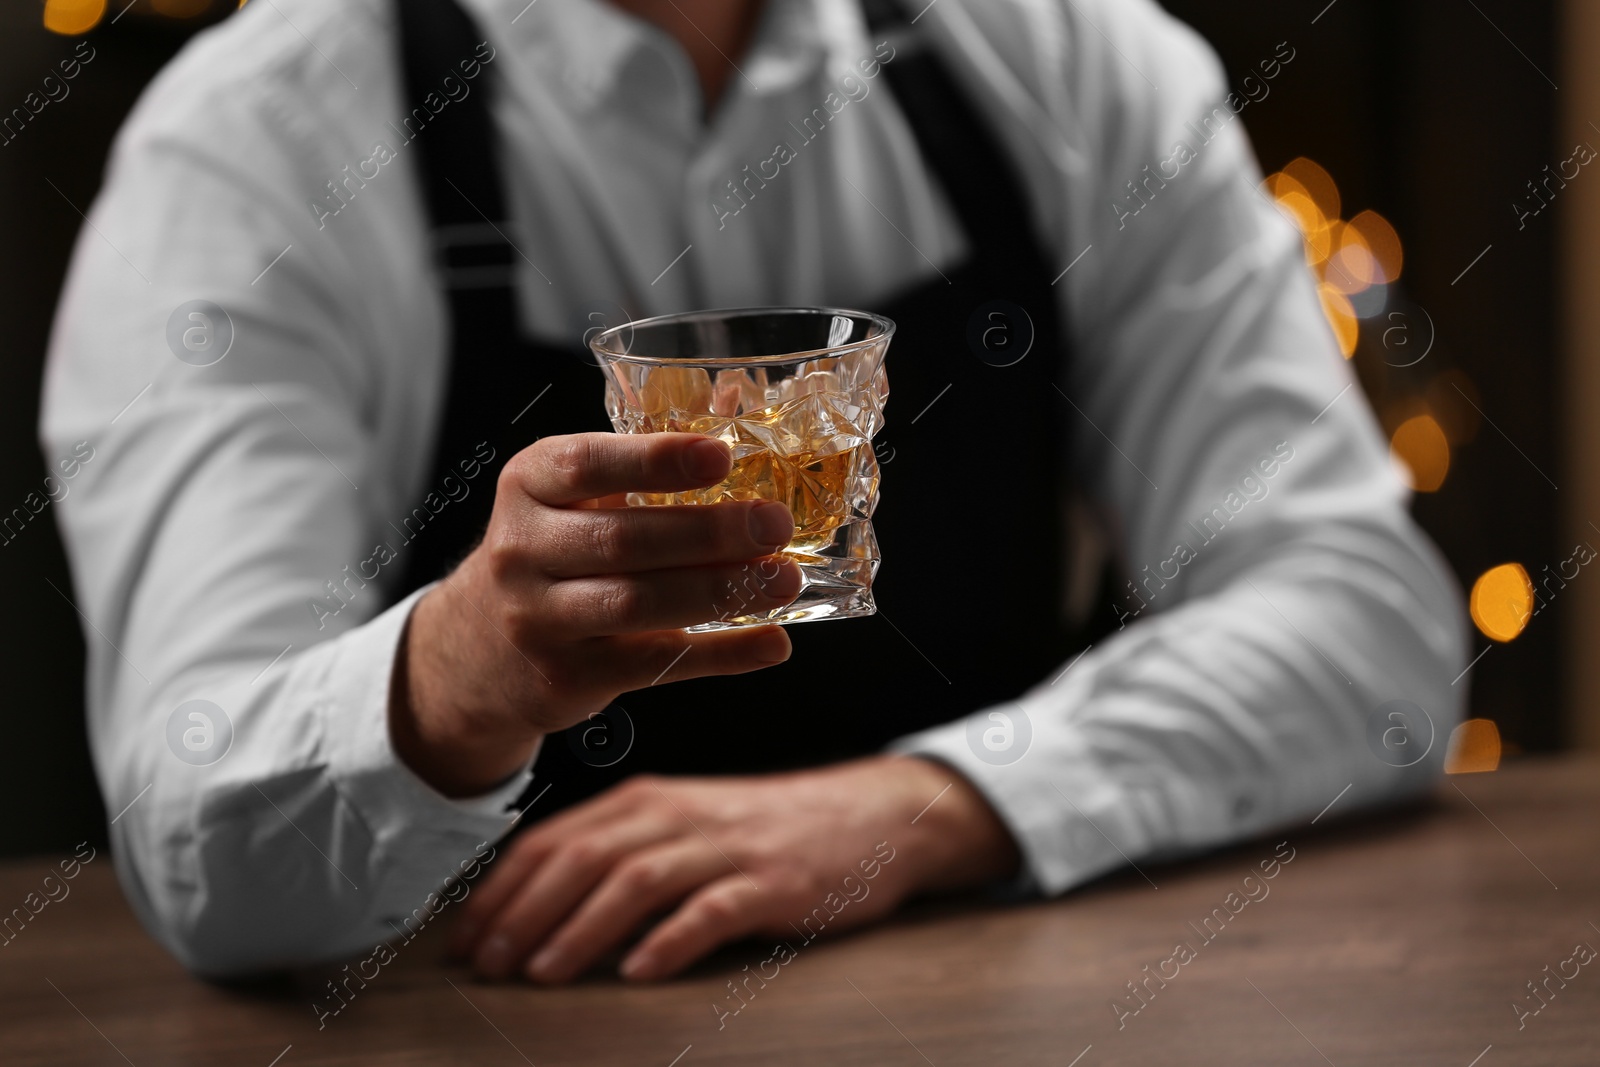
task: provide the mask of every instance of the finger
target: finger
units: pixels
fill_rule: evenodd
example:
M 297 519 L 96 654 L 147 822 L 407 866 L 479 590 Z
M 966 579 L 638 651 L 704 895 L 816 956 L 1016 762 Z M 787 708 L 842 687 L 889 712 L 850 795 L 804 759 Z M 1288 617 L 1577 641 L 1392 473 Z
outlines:
M 596 576 L 556 581 L 545 592 L 545 610 L 572 636 L 602 636 L 678 628 L 719 620 L 769 612 L 791 603 L 800 592 L 804 581 L 797 563 L 779 556 L 756 562 L 658 570 L 635 574 Z
M 641 981 L 655 980 L 675 974 L 721 945 L 757 932 L 772 924 L 774 917 L 770 912 L 777 902 L 777 895 L 761 891 L 741 874 L 735 873 L 710 884 L 693 895 L 677 910 L 649 933 L 624 959 L 619 969 L 625 979 Z
M 545 573 L 557 579 L 738 562 L 768 556 L 786 545 L 794 535 L 794 524 L 787 506 L 775 501 L 741 501 L 722 504 L 588 509 L 551 509 L 541 514 L 541 532 L 548 547 Z
M 722 442 L 696 434 L 663 432 L 647 434 L 584 433 L 543 438 L 509 460 L 504 476 L 532 497 L 549 505 L 570 505 L 619 492 L 679 492 L 711 485 L 726 477 L 731 468 L 731 451 Z
M 634 779 L 548 818 L 516 835 L 482 883 L 468 895 L 450 940 L 449 952 L 457 956 L 473 955 L 493 925 L 495 917 L 506 907 L 555 849 L 576 836 L 620 820 L 638 809 L 639 789 L 629 787 L 640 779 Z
M 793 651 L 790 639 L 781 627 L 774 625 L 732 629 L 702 634 L 686 634 L 681 631 L 665 631 L 601 638 L 578 646 L 572 655 L 583 664 L 587 676 L 605 679 L 607 685 L 625 692 L 693 678 L 734 675 L 753 672 L 787 661 Z
M 642 814 L 605 827 L 591 827 L 554 848 L 495 918 L 474 956 L 474 966 L 484 976 L 503 979 L 514 973 L 555 927 L 571 913 L 619 860 L 636 850 L 682 834 L 682 820 Z
M 482 882 L 471 890 L 452 929 L 447 947 L 447 955 L 458 958 L 473 956 L 481 941 L 486 927 L 495 914 L 506 904 L 553 846 L 547 842 L 538 851 L 528 848 L 530 835 L 524 833 L 499 859 Z
M 477 953 L 496 915 L 505 907 L 559 842 L 555 837 L 537 837 L 532 829 L 516 837 L 512 845 L 490 870 L 485 880 L 470 893 L 452 930 L 447 947 L 447 954 L 456 958 L 469 958 Z
M 681 902 L 688 894 L 729 871 L 728 861 L 698 835 L 635 853 L 616 865 L 579 907 L 547 940 L 529 962 L 525 973 L 535 981 L 562 982 L 577 977 L 609 951 L 626 940 L 645 919 Z

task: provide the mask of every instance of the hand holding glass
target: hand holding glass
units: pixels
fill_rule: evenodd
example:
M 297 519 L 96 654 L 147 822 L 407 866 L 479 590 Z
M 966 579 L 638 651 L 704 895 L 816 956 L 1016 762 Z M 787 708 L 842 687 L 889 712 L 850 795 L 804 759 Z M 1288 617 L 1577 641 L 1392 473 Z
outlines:
M 787 504 L 794 518 L 796 533 L 782 554 L 799 564 L 804 581 L 798 598 L 771 612 L 743 613 L 737 587 L 729 590 L 729 605 L 719 607 L 720 620 L 689 628 L 696 632 L 767 623 L 786 623 L 870 615 L 876 611 L 871 589 L 880 554 L 870 521 L 878 500 L 880 474 L 871 439 L 882 428 L 888 391 L 884 360 L 896 327 L 890 320 L 862 312 L 821 308 L 783 308 L 701 312 L 645 319 L 596 334 L 589 343 L 605 375 L 607 412 L 617 433 L 694 432 L 720 439 L 732 449 L 733 469 L 719 485 L 684 493 L 633 493 L 627 500 L 636 506 L 770 499 Z

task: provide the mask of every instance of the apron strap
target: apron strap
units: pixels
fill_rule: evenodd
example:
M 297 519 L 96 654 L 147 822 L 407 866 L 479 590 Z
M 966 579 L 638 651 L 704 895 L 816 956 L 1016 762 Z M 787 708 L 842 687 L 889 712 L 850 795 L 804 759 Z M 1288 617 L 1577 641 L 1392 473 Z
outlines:
M 493 69 L 483 70 L 462 98 L 446 100 L 441 87 L 446 76 L 461 78 L 463 61 L 481 60 L 486 36 L 455 0 L 397 0 L 399 42 L 410 149 L 416 153 L 433 248 L 445 289 L 449 355 L 433 463 L 424 490 L 433 506 L 414 509 L 397 529 L 403 576 L 393 592 L 395 600 L 448 572 L 478 542 L 492 510 L 495 480 L 506 459 L 534 438 L 528 421 L 516 426 L 516 417 L 550 379 L 522 355 L 519 316 L 513 287 L 518 254 L 512 242 L 491 104 L 497 81 Z M 436 113 L 426 103 L 443 101 Z
M 426 120 L 414 139 L 422 158 L 422 184 L 433 235 L 434 248 L 450 288 L 502 288 L 509 298 L 514 251 L 508 237 L 509 223 L 501 181 L 489 101 L 494 89 L 493 76 L 477 82 L 461 100 L 447 100 L 436 114 L 423 104 L 430 97 L 440 101 L 443 78 L 454 75 L 459 79 L 458 64 L 475 58 L 485 38 L 458 3 L 435 0 L 397 0 L 405 100 L 413 110 L 407 117 Z M 482 283 L 497 268 L 502 268 L 496 285 Z
M 952 73 L 912 23 L 901 0 L 861 0 L 867 24 L 875 38 L 888 37 L 896 46 L 896 57 L 882 68 L 927 164 L 957 214 L 977 264 L 994 285 L 1004 290 L 994 294 L 1014 299 L 1025 293 L 1036 293 L 1041 282 L 1048 282 L 1050 274 L 1032 223 L 1033 214 L 1024 183 L 1008 151 L 991 132 L 991 123 L 978 113 Z

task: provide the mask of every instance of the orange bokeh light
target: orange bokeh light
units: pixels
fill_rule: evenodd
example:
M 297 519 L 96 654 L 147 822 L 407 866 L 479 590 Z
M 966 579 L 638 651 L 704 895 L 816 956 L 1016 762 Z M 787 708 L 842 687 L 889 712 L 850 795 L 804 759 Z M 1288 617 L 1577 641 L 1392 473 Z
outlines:
M 1298 157 L 1263 179 L 1262 190 L 1272 197 L 1275 207 L 1301 231 L 1307 262 L 1317 276 L 1320 301 L 1344 357 L 1351 358 L 1358 346 L 1362 324 L 1351 297 L 1399 280 L 1404 258 L 1400 238 L 1391 224 L 1375 211 L 1363 210 L 1347 222 L 1340 218 L 1341 195 L 1329 171 L 1307 157 Z M 1437 423 L 1429 417 L 1425 426 L 1409 427 L 1397 453 L 1405 456 L 1409 470 L 1424 472 L 1412 480 L 1422 492 L 1438 488 L 1449 466 L 1449 447 Z M 1404 341 L 1407 334 L 1405 312 L 1396 312 L 1383 319 L 1386 349 L 1390 337 L 1398 332 Z M 1387 301 L 1363 300 L 1364 314 L 1377 317 Z M 1423 348 L 1424 354 L 1432 344 L 1431 333 Z M 1408 365 L 1384 358 L 1392 366 Z
M 1330 225 L 1309 195 L 1301 191 L 1291 190 L 1281 195 L 1276 201 L 1281 212 L 1285 213 L 1300 231 L 1305 242 L 1308 264 L 1314 267 L 1324 263 L 1332 250 Z
M 1309 191 L 1298 181 L 1281 172 L 1276 172 L 1265 177 L 1263 183 L 1269 196 L 1275 199 L 1280 199 L 1292 191 L 1310 197 Z
M 1307 157 L 1298 157 L 1283 167 L 1282 173 L 1297 182 L 1309 195 L 1326 218 L 1335 219 L 1340 217 L 1341 200 L 1337 186 L 1328 171 Z
M 1403 249 L 1397 233 L 1389 222 L 1374 211 L 1364 210 L 1350 220 L 1349 227 L 1359 234 L 1375 262 L 1379 273 L 1374 282 L 1381 283 L 1393 282 L 1399 279 L 1403 265 Z
M 1444 770 L 1448 774 L 1481 773 L 1497 770 L 1502 753 L 1502 744 L 1496 723 L 1488 719 L 1469 719 L 1459 724 L 1452 732 L 1447 745 Z
M 1406 420 L 1395 431 L 1391 440 L 1391 452 L 1402 464 L 1408 473 L 1408 480 L 1413 490 L 1421 492 L 1434 492 L 1442 486 L 1450 466 L 1450 447 L 1443 429 L 1431 415 L 1424 414 Z
M 1532 615 L 1534 603 L 1534 587 L 1524 567 L 1514 562 L 1495 566 L 1484 572 L 1473 585 L 1469 600 L 1469 610 L 1475 624 L 1485 636 L 1502 643 L 1511 641 L 1521 633 Z
M 1351 301 L 1335 287 L 1325 282 L 1318 285 L 1318 292 L 1326 318 L 1333 330 L 1341 352 L 1348 359 L 1354 353 L 1359 336 L 1360 324 Z
M 1377 263 L 1362 234 L 1352 225 L 1336 221 L 1329 230 L 1333 249 L 1324 272 L 1324 279 L 1344 294 L 1352 295 L 1362 292 L 1380 279 Z
M 54 33 L 69 36 L 77 36 L 87 33 L 97 25 L 105 15 L 107 6 L 106 0 L 46 0 L 43 12 L 43 27 Z

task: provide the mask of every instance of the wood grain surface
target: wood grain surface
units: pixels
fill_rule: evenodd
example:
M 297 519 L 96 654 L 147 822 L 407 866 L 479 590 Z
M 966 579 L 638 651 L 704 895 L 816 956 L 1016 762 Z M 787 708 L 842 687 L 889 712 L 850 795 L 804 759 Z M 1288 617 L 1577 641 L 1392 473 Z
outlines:
M 1404 1065 L 1408 1067 L 1558 1067 L 1600 1064 L 1600 960 L 1581 964 L 1577 945 L 1600 947 L 1600 761 L 1526 760 L 1493 773 L 1448 778 L 1428 805 L 1340 822 L 1337 804 L 1317 823 L 1190 862 L 1125 871 L 1056 901 L 1006 905 L 973 901 L 927 903 L 867 932 L 806 945 L 767 982 L 752 978 L 741 1002 L 727 988 L 772 957 L 772 944 L 741 943 L 673 983 L 631 988 L 604 974 L 563 989 L 481 984 L 441 959 L 442 925 L 409 944 L 320 1029 L 312 1003 L 338 966 L 245 986 L 221 987 L 191 978 L 143 932 L 119 893 L 109 855 L 99 855 L 0 947 L 0 1064 L 226 1064 L 253 1067 L 352 1064 L 698 1067 L 705 1064 L 955 1065 Z M 21 907 L 63 857 L 0 865 L 0 910 Z M 1293 854 L 1267 881 L 1260 865 Z

